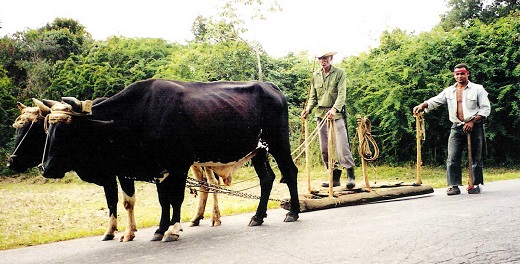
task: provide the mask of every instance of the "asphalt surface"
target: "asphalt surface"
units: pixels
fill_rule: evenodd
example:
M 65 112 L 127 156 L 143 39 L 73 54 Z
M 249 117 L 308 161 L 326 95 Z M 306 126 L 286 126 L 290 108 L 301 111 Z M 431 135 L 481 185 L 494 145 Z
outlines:
M 11 250 L 0 251 L 0 263 L 200 263 L 490 263 L 520 263 L 520 179 L 488 183 L 484 186 L 482 194 L 470 195 L 465 192 L 456 196 L 447 196 L 444 189 L 436 189 L 433 194 L 417 196 L 382 202 L 302 213 L 296 223 L 283 223 L 285 209 L 269 210 L 263 226 L 247 227 L 251 214 L 223 217 L 221 227 L 211 227 L 209 219 L 203 219 L 200 227 L 189 227 L 184 223 L 184 231 L 177 242 L 148 242 L 156 228 L 139 229 L 134 241 L 125 243 L 114 241 L 102 242 L 100 236 Z

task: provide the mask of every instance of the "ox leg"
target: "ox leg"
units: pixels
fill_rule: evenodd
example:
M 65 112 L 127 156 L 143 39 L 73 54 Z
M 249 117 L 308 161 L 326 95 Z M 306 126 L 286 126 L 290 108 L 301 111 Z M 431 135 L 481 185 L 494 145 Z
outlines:
M 163 237 L 169 226 L 170 210 L 170 204 L 168 196 L 172 194 L 168 184 L 171 178 L 171 173 L 164 181 L 156 183 L 156 186 L 158 194 L 159 201 L 161 208 L 161 215 L 160 220 L 159 227 L 156 231 L 151 241 L 160 241 Z
M 178 239 L 182 230 L 180 223 L 181 206 L 184 199 L 184 190 L 186 183 L 187 171 L 188 167 L 185 172 L 178 173 L 179 171 L 172 173 L 174 171 L 170 169 L 170 176 L 160 183 L 156 183 L 161 209 L 161 215 L 160 224 L 151 241 L 156 241 L 161 240 L 165 242 L 174 241 Z M 170 213 L 170 205 L 172 208 L 172 216 L 171 220 L 169 219 Z
M 284 222 L 293 222 L 299 219 L 300 206 L 297 183 L 297 179 L 298 169 L 294 163 L 291 156 L 290 151 L 290 147 L 287 141 L 275 140 L 271 137 L 270 146 L 274 146 L 270 148 L 270 152 L 273 156 L 279 166 L 278 167 L 282 175 L 281 182 L 287 184 L 289 190 L 290 196 L 290 211 L 286 215 Z M 280 138 L 286 138 L 286 136 Z
M 256 213 L 250 221 L 249 226 L 257 226 L 262 224 L 265 217 L 267 217 L 267 206 L 272 188 L 275 177 L 275 175 L 270 166 L 268 160 L 266 151 L 260 151 L 256 156 L 252 158 L 252 163 L 258 176 L 260 180 L 261 193 L 261 197 L 257 209 Z
M 173 194 L 170 199 L 170 204 L 172 207 L 172 216 L 169 227 L 162 240 L 164 242 L 169 242 L 178 240 L 181 231 L 183 231 L 181 225 L 181 207 L 184 200 L 185 189 L 186 183 L 187 173 L 187 169 L 186 172 L 182 172 L 174 174 L 172 188 L 173 189 L 172 194 Z
M 197 212 L 190 222 L 190 226 L 197 226 L 200 224 L 200 220 L 204 219 L 204 214 L 208 196 L 208 189 L 201 186 L 200 188 L 199 186 L 199 200 Z M 201 181 L 205 181 L 203 174 L 202 167 L 198 166 L 192 166 L 191 168 L 194 176 L 197 180 Z
M 277 161 L 278 164 L 287 164 L 285 165 L 280 165 L 279 168 L 283 176 L 282 182 L 286 183 L 289 190 L 290 196 L 290 211 L 286 215 L 284 222 L 293 222 L 299 219 L 300 206 L 298 193 L 297 178 L 297 172 L 298 170 L 291 158 L 289 158 L 286 163 L 282 163 Z
M 122 242 L 132 241 L 135 237 L 135 232 L 137 231 L 135 217 L 134 212 L 134 208 L 136 199 L 134 181 L 120 177 L 119 179 L 121 187 L 123 191 L 123 195 L 124 199 L 123 204 L 127 212 L 128 216 L 128 222 L 124 234 L 120 237 L 119 241 Z
M 220 226 L 221 224 L 221 217 L 219 208 L 218 203 L 218 194 L 217 192 L 213 192 L 213 201 L 212 222 L 212 226 Z M 206 177 L 207 181 L 211 184 L 214 185 L 218 185 L 218 180 L 215 176 L 215 175 L 214 171 L 208 168 L 205 169 Z
M 113 182 L 112 180 L 108 183 L 103 186 L 105 194 L 107 205 L 109 212 L 109 216 L 108 225 L 106 230 L 104 234 L 103 241 L 113 240 L 115 236 L 115 232 L 117 231 L 117 214 L 118 192 L 118 188 L 117 183 L 114 176 Z

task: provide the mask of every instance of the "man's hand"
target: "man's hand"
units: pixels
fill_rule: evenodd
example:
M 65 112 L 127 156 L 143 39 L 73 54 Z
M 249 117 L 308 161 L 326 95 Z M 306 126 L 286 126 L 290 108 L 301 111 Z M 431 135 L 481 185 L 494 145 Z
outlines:
M 305 120 L 305 118 L 306 120 L 309 113 L 309 111 L 308 110 L 304 110 L 301 114 L 301 116 L 300 114 L 301 118 Z
M 427 108 L 428 104 L 427 106 L 427 103 L 422 103 L 418 105 L 413 108 L 413 112 L 414 114 L 418 114 L 419 112 L 423 111 L 423 109 Z
M 333 107 L 326 113 L 326 114 L 325 118 L 331 120 L 333 120 L 335 116 L 337 110 Z
M 474 123 L 474 119 L 468 122 L 464 123 L 463 127 L 463 131 L 466 133 L 470 133 L 472 130 Z
M 476 115 L 474 118 L 469 121 L 463 124 L 463 130 L 466 134 L 467 133 L 471 132 L 473 127 L 475 123 L 481 120 L 483 118 L 480 115 Z

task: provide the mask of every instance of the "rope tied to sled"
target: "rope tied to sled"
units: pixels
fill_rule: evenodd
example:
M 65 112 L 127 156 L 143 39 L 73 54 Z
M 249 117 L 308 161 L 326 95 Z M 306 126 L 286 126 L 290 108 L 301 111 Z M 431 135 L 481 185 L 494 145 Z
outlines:
M 362 136 L 360 139 L 358 150 L 359 154 L 365 161 L 370 162 L 374 162 L 379 156 L 379 149 L 376 142 L 371 133 L 371 122 L 368 118 L 364 117 L 358 116 L 358 120 L 360 132 Z

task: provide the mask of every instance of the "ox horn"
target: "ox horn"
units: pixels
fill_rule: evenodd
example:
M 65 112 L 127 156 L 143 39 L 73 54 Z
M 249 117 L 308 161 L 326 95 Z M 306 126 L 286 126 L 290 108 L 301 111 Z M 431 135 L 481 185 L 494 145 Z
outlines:
M 48 114 L 51 110 L 50 107 L 45 104 L 41 101 L 37 99 L 33 98 L 32 97 L 33 102 L 40 110 L 44 116 Z
M 92 102 L 91 100 L 81 101 L 73 97 L 62 97 L 62 101 L 66 103 L 67 103 L 73 107 L 73 111 L 79 113 L 83 113 L 90 114 L 92 106 Z
M 75 112 L 80 113 L 81 111 L 81 101 L 79 100 L 74 97 L 62 97 L 62 101 L 72 106 L 72 110 Z
M 23 112 L 23 108 L 24 109 L 27 107 L 25 105 L 20 102 L 17 102 L 17 106 L 20 111 Z

